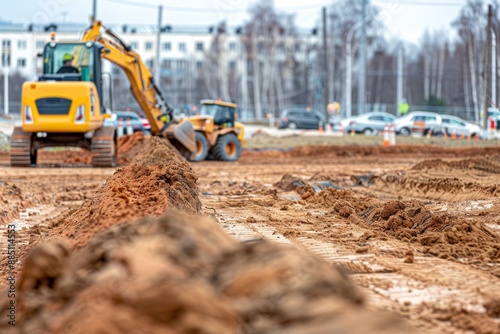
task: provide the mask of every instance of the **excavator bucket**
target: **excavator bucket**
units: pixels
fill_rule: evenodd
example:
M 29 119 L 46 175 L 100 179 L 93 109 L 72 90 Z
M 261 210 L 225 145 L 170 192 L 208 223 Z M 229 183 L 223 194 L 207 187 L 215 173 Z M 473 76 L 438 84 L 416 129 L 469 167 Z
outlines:
M 178 149 L 183 156 L 189 160 L 193 155 L 196 150 L 195 133 L 192 123 L 188 122 L 183 122 L 178 124 L 170 124 L 169 127 L 161 134 L 165 137 Z

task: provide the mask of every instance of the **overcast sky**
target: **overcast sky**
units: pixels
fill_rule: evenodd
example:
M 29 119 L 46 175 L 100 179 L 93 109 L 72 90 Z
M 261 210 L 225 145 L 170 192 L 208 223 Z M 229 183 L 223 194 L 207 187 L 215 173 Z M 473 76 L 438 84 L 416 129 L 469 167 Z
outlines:
M 97 15 L 104 23 L 155 24 L 157 20 L 157 11 L 155 6 L 162 4 L 165 8 L 163 12 L 163 23 L 174 25 L 211 25 L 225 19 L 230 26 L 240 25 L 247 17 L 246 10 L 253 0 L 191 0 L 175 1 L 149 0 L 98 0 Z M 393 37 L 398 35 L 410 42 L 418 42 L 425 29 L 434 30 L 446 30 L 451 34 L 450 24 L 457 16 L 461 7 L 467 0 L 369 0 L 382 9 L 382 17 L 390 33 Z M 92 9 L 92 0 L 18 0 L 12 1 L 2 0 L 2 9 L 0 13 L 0 19 L 8 21 L 27 23 L 33 22 L 42 23 L 49 23 L 57 21 L 78 22 L 87 22 Z M 310 28 L 316 25 L 320 16 L 322 6 L 330 4 L 334 1 L 316 0 L 274 0 L 276 8 L 282 11 L 296 14 L 296 21 L 299 26 L 306 28 Z M 195 11 L 187 11 L 193 7 Z

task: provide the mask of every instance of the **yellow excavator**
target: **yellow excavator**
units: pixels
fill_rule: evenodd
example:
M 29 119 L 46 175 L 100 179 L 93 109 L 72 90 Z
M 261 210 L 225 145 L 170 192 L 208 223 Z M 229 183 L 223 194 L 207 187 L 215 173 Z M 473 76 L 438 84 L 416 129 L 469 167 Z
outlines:
M 202 100 L 200 113 L 196 116 L 189 117 L 185 119 L 193 124 L 195 131 L 196 151 L 191 159 L 194 161 L 202 161 L 208 158 L 213 160 L 226 161 L 237 161 L 241 154 L 242 147 L 245 147 L 244 128 L 243 124 L 235 121 L 237 106 L 235 103 L 223 101 L 219 99 L 216 100 Z
M 173 122 L 173 112 L 155 82 L 151 73 L 138 54 L 108 28 L 104 27 L 100 21 L 94 21 L 79 41 L 56 41 L 54 33 L 43 51 L 43 73 L 37 82 L 27 82 L 22 85 L 22 127 L 15 127 L 11 140 L 10 160 L 12 166 L 30 167 L 36 164 L 38 150 L 46 147 L 63 146 L 72 146 L 88 149 L 93 153 L 93 167 L 112 167 L 116 166 L 117 150 L 117 138 L 115 126 L 105 126 L 105 119 L 110 117 L 103 105 L 103 84 L 102 59 L 108 60 L 123 69 L 130 82 L 132 93 L 149 120 L 153 134 L 165 137 L 187 158 L 192 159 L 196 154 L 195 132 L 192 123 L 186 121 L 178 123 Z

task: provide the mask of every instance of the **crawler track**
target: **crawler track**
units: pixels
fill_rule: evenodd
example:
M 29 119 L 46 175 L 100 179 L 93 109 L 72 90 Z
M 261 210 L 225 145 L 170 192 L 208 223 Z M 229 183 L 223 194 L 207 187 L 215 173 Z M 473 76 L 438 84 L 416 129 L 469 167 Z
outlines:
M 93 155 L 93 159 L 92 164 L 95 167 L 115 167 L 117 158 L 116 150 L 115 133 L 115 127 L 102 127 L 96 131 L 94 135 L 92 140 L 91 151 Z
M 21 127 L 15 127 L 11 138 L 10 161 L 11 166 L 20 167 L 30 167 L 32 162 L 31 145 L 31 138 L 32 134 L 23 131 Z

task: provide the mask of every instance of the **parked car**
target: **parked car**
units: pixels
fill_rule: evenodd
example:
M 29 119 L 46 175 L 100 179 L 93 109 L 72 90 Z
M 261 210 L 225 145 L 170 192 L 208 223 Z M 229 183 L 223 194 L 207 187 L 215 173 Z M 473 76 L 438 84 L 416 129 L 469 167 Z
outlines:
M 306 109 L 301 109 L 298 108 L 294 109 L 288 109 L 283 111 L 281 115 L 280 120 L 278 127 L 280 129 L 288 128 L 291 129 L 319 129 L 320 121 L 325 129 L 325 117 L 321 112 L 314 110 L 307 111 Z
M 470 134 L 475 137 L 477 133 L 483 138 L 485 134 L 483 128 L 476 124 L 468 122 L 458 117 L 450 115 L 441 115 L 442 121 L 442 128 L 444 133 L 445 131 L 447 135 L 450 136 L 454 133 L 458 136 L 463 135 L 466 137 Z
M 374 135 L 380 132 L 384 131 L 384 126 L 391 124 L 395 121 L 396 117 L 395 115 L 383 112 L 371 112 L 342 120 L 341 123 L 345 132 L 350 132 L 353 130 L 357 133 L 363 133 L 366 135 Z M 334 126 L 334 130 L 339 127 Z
M 130 119 L 131 125 L 134 132 L 140 131 L 148 135 L 148 130 L 150 127 L 149 121 L 141 119 L 137 113 L 130 111 L 115 111 L 111 113 L 111 118 L 105 120 L 105 125 L 111 125 L 117 127 L 119 126 L 119 122 L 121 119 L 124 129 L 124 133 L 126 133 L 127 119 Z
M 407 136 L 411 134 L 414 126 L 414 122 L 425 122 L 425 127 L 424 134 L 427 134 L 430 130 L 432 135 L 442 135 L 442 119 L 440 115 L 436 113 L 430 112 L 419 111 L 415 111 L 399 118 L 394 121 L 395 127 L 395 132 L 400 135 Z

